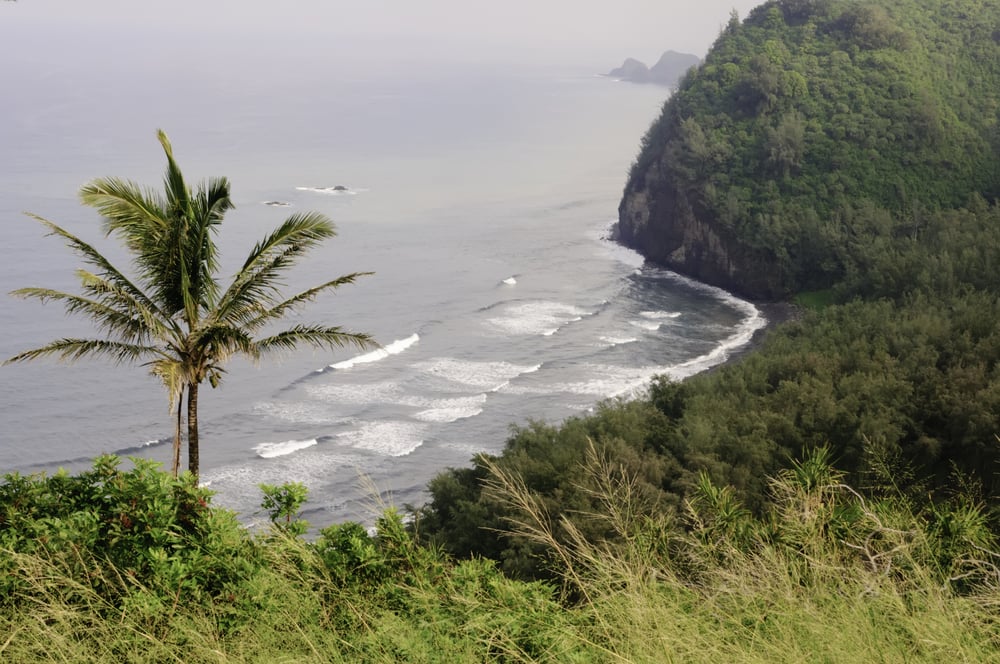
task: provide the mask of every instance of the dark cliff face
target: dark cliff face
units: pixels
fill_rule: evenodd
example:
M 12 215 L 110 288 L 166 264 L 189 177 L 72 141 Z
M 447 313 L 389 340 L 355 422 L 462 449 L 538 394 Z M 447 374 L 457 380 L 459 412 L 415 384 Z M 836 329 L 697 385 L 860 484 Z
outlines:
M 769 301 L 784 299 L 790 290 L 773 268 L 774 260 L 770 252 L 748 249 L 715 220 L 712 214 L 701 201 L 697 192 L 682 190 L 683 177 L 673 169 L 661 150 L 644 169 L 634 171 L 627 185 L 620 205 L 617 238 L 619 242 L 634 249 L 648 259 L 683 274 L 751 299 Z

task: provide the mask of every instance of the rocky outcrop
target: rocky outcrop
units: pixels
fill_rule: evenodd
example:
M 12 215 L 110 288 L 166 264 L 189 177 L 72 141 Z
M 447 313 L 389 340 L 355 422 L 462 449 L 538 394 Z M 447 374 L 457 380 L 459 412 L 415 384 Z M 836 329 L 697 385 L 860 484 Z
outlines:
M 643 63 L 633 58 L 627 58 L 621 66 L 610 71 L 607 76 L 633 82 L 647 82 L 649 77 L 649 68 Z
M 700 60 L 697 56 L 669 50 L 664 53 L 653 67 L 648 67 L 643 63 L 633 58 L 627 58 L 621 66 L 609 72 L 608 76 L 622 80 L 638 83 L 650 83 L 674 87 L 690 68 L 698 65 Z
M 676 86 L 680 79 L 686 74 L 688 70 L 700 64 L 700 58 L 694 55 L 668 50 L 661 57 L 649 70 L 649 74 L 651 82 L 672 87 Z

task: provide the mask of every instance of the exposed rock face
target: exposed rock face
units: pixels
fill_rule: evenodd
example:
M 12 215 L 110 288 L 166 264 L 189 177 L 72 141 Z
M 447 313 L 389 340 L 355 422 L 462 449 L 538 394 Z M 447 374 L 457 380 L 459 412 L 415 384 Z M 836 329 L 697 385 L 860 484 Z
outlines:
M 657 159 L 644 172 L 635 174 L 628 184 L 620 205 L 616 240 L 636 250 L 648 259 L 703 282 L 718 286 L 745 297 L 758 300 L 778 300 L 787 296 L 787 290 L 773 270 L 773 257 L 766 252 L 752 250 L 736 241 L 721 224 L 714 223 L 698 200 L 677 189 L 670 174 L 665 172 L 662 159 Z
M 636 83 L 651 83 L 674 87 L 682 77 L 690 68 L 699 64 L 700 60 L 697 56 L 668 50 L 660 58 L 652 68 L 647 67 L 644 63 L 632 58 L 626 59 L 622 66 L 610 71 L 608 76 Z

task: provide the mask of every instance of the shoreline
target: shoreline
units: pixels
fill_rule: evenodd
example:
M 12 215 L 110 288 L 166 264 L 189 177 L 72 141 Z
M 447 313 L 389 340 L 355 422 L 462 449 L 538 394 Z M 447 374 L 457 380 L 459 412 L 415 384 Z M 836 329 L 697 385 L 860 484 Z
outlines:
M 696 376 L 709 374 L 741 361 L 746 356 L 758 350 L 771 332 L 780 327 L 786 323 L 798 320 L 802 314 L 802 308 L 790 302 L 757 302 L 746 300 L 760 311 L 766 321 L 765 325 L 756 331 L 748 342 L 738 348 L 733 350 L 725 360 L 685 379 Z

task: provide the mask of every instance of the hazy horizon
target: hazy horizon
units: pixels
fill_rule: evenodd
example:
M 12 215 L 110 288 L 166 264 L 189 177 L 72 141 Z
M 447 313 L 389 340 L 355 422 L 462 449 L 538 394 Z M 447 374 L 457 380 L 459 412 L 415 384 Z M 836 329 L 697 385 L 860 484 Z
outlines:
M 135 3 L 127 0 L 95 0 L 84 3 L 73 0 L 24 0 L 0 4 L 0 53 L 6 62 L 59 61 L 70 55 L 92 61 L 105 56 L 133 59 L 136 64 L 195 64 L 233 66 L 232 55 L 249 59 L 247 63 L 353 53 L 389 61 L 408 62 L 449 58 L 471 62 L 527 62 L 572 63 L 611 68 L 628 56 L 652 63 L 667 49 L 703 56 L 734 9 L 743 17 L 760 2 L 753 0 L 706 0 L 696 6 L 639 0 L 613 3 L 511 0 L 503 4 L 429 0 L 417 4 L 400 0 L 375 0 L 363 4 L 302 0 L 294 4 L 227 0 L 207 3 L 182 0 Z

